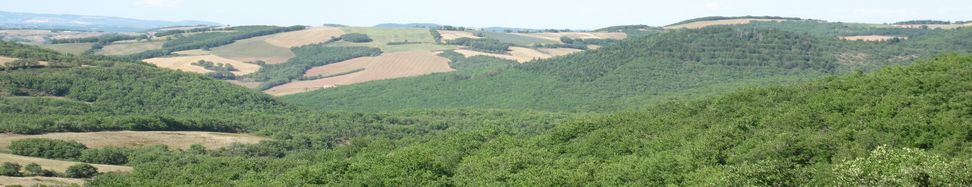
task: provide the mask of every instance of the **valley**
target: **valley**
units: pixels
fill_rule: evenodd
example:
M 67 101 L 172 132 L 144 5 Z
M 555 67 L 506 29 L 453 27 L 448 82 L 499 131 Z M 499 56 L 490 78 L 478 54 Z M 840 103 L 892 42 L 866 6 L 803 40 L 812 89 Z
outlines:
M 51 15 L 22 13 L 0 22 L 0 107 L 0 186 L 567 186 L 967 186 L 972 184 L 972 71 L 972 30 L 968 22 L 917 20 L 888 23 L 855 23 L 775 16 L 700 17 L 662 26 L 620 25 L 594 29 L 532 29 L 513 27 L 474 27 L 424 23 L 351 26 L 336 24 L 294 25 L 226 25 L 200 21 L 157 21 L 98 16 Z M 44 18 L 52 24 L 26 24 Z

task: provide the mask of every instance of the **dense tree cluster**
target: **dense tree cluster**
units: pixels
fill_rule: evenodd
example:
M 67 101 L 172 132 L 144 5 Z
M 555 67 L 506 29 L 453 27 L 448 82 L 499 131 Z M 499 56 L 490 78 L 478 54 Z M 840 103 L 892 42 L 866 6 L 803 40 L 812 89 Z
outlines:
M 183 29 L 174 29 L 155 32 L 153 35 L 156 37 L 161 37 L 175 35 L 187 33 L 210 32 L 213 31 L 228 31 L 233 29 L 231 28 L 226 28 L 206 27 L 199 27 L 201 28 Z
M 359 33 L 350 33 L 340 36 L 340 39 L 347 42 L 358 43 L 367 43 L 372 41 L 372 40 L 368 35 Z
M 512 45 L 510 44 L 501 42 L 498 40 L 486 38 L 482 38 L 476 39 L 463 37 L 456 39 L 447 41 L 446 43 L 452 45 L 456 45 L 467 46 L 474 50 L 493 53 L 506 53 Z
M 25 139 L 21 140 L 12 141 L 9 147 L 12 153 L 17 155 L 56 159 L 74 159 L 80 156 L 82 151 L 87 150 L 86 146 L 80 143 L 72 141 L 55 140 L 47 139 Z

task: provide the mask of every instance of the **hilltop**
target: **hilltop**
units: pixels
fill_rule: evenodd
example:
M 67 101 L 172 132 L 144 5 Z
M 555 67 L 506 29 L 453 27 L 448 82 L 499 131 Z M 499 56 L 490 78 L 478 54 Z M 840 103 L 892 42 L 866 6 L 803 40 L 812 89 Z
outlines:
M 68 30 L 96 31 L 113 32 L 138 32 L 156 28 L 176 26 L 209 25 L 221 25 L 217 23 L 202 21 L 166 21 L 144 20 L 114 17 L 81 15 L 24 13 L 0 11 L 0 28 L 39 29 Z

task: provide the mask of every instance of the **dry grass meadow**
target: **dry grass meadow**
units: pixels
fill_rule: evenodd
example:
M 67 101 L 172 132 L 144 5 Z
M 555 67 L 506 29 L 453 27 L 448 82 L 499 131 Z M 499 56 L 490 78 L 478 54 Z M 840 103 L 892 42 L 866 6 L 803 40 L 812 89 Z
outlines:
M 210 61 L 215 63 L 232 64 L 238 71 L 232 72 L 237 75 L 246 75 L 257 71 L 261 68 L 259 65 L 247 63 L 214 55 L 197 55 L 195 56 L 187 56 L 165 57 L 148 59 L 144 60 L 146 63 L 150 63 L 163 68 L 175 69 L 189 72 L 204 73 L 213 72 L 200 66 L 192 65 L 192 63 L 202 60 Z
M 185 149 L 194 144 L 200 144 L 208 148 L 220 148 L 229 146 L 235 143 L 248 144 L 253 144 L 258 143 L 263 140 L 268 140 L 268 138 L 251 135 L 230 133 L 208 132 L 184 131 L 108 131 L 104 132 L 60 133 L 53 133 L 33 135 L 3 134 L 0 138 L 0 151 L 8 151 L 7 148 L 12 141 L 21 139 L 32 138 L 42 138 L 75 141 L 82 143 L 90 148 L 113 147 L 134 147 L 152 145 L 166 145 L 172 148 Z
M 307 72 L 306 76 L 329 75 L 352 71 L 359 69 L 364 69 L 355 73 L 314 80 L 292 82 L 269 89 L 266 93 L 279 96 L 298 93 L 343 85 L 347 85 L 372 81 L 422 75 L 434 73 L 455 71 L 449 65 L 449 60 L 439 56 L 434 52 L 426 51 L 410 51 L 406 52 L 386 53 L 376 57 L 364 57 L 313 68 Z

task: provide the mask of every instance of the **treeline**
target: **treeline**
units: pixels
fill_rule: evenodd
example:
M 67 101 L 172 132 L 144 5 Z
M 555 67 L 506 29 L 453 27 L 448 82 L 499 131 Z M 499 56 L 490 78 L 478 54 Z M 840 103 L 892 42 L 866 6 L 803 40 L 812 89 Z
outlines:
M 21 171 L 21 165 L 9 162 L 3 162 L 0 166 L 0 176 L 21 177 L 29 177 L 33 176 L 48 177 L 59 177 L 82 178 L 88 178 L 93 177 L 98 174 L 97 168 L 88 164 L 78 164 L 70 166 L 62 175 L 52 170 L 44 169 L 37 163 L 30 163 L 23 167 L 23 171 Z
M 38 64 L 38 61 L 44 61 L 48 63 L 47 67 L 80 67 L 85 65 L 96 66 L 110 66 L 119 60 L 111 57 L 95 56 L 82 56 L 60 53 L 49 49 L 45 49 L 40 47 L 21 44 L 13 42 L 0 41 L 0 56 L 10 57 L 19 59 L 16 64 L 31 66 Z
M 75 43 L 102 43 L 103 45 L 110 44 L 111 42 L 127 40 L 141 40 L 148 39 L 148 36 L 139 34 L 138 35 L 118 34 L 107 34 L 95 37 L 77 38 L 55 39 L 51 39 L 50 42 L 52 44 Z
M 483 38 L 476 39 L 463 37 L 445 42 L 450 45 L 456 45 L 467 46 L 474 50 L 493 53 L 506 53 L 509 49 L 512 44 L 504 43 L 499 41 L 495 39 Z
M 238 40 L 267 35 L 305 29 L 305 26 L 276 27 L 274 26 L 242 26 L 230 28 L 234 32 L 212 32 L 196 34 L 167 41 L 163 45 L 163 49 L 151 50 L 126 56 L 130 59 L 138 60 L 162 56 L 169 55 L 173 52 L 186 50 L 201 49 L 205 50 L 211 48 L 226 45 L 234 42 Z
M 340 39 L 347 42 L 358 43 L 364 43 L 371 42 L 372 40 L 368 35 L 359 33 L 349 33 L 340 36 Z
M 906 21 L 896 22 L 893 24 L 900 25 L 920 25 L 939 24 L 953 24 L 949 21 L 931 20 L 913 20 L 909 21 Z
M 263 65 L 259 71 L 249 76 L 257 81 L 264 82 L 260 89 L 268 89 L 274 86 L 285 84 L 293 80 L 302 79 L 306 71 L 314 67 L 335 63 L 360 57 L 371 56 L 376 56 L 381 54 L 381 50 L 376 48 L 360 47 L 329 47 L 322 43 L 317 45 L 310 45 L 293 48 L 291 50 L 296 55 L 285 63 L 279 64 L 271 64 Z
M 535 47 L 554 48 L 569 48 L 585 50 L 589 49 L 588 45 L 593 45 L 604 46 L 614 44 L 618 42 L 618 40 L 608 39 L 599 39 L 595 38 L 585 39 L 580 38 L 578 39 L 573 39 L 565 36 L 560 38 L 561 44 L 536 44 Z
M 733 17 L 715 16 L 710 16 L 712 17 L 707 17 L 697 18 L 686 20 L 668 25 L 665 26 L 671 26 L 689 23 L 695 22 L 706 21 L 716 21 L 720 20 L 739 19 L 769 19 L 792 20 L 805 20 L 801 18 L 791 17 L 768 16 L 737 16 Z
M 205 32 L 216 31 L 229 31 L 234 29 L 232 27 L 228 28 L 205 27 L 204 27 L 200 28 L 186 29 L 184 29 L 166 30 L 157 32 L 153 35 L 156 37 L 161 37 L 180 34 L 189 33 Z

